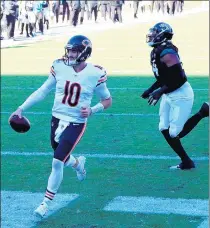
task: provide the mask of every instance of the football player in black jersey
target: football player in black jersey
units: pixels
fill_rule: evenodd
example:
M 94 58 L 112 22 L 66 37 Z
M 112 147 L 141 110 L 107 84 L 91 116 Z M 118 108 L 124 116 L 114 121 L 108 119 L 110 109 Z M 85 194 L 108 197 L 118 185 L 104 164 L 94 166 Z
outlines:
M 170 146 L 177 154 L 181 159 L 181 163 L 175 166 L 171 166 L 172 169 L 188 169 L 195 168 L 195 164 L 190 158 L 182 146 L 180 139 L 190 132 L 198 123 L 203 118 L 209 115 L 209 105 L 206 101 L 201 108 L 193 117 L 189 118 L 192 109 L 194 98 L 194 94 L 191 86 L 187 80 L 178 52 L 178 48 L 171 42 L 173 35 L 173 31 L 170 25 L 162 22 L 154 25 L 149 31 L 147 38 L 147 42 L 149 46 L 153 47 L 151 54 L 151 63 L 153 72 L 156 79 L 155 83 L 142 94 L 141 97 L 148 100 L 149 105 L 155 105 L 162 96 L 159 113 L 160 116 L 159 129 Z

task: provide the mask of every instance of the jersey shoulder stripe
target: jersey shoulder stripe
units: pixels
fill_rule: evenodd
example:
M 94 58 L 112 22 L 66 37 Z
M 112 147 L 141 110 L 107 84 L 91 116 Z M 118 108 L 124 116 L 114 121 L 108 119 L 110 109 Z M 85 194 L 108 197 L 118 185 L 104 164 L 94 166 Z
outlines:
M 175 50 L 171 48 L 166 48 L 168 49 L 164 49 L 160 54 L 160 56 L 161 58 L 167 54 L 173 54 L 178 55 L 176 51 Z
M 102 76 L 101 77 L 98 81 L 96 87 L 103 83 L 105 83 L 107 81 L 107 77 L 106 74 Z
M 52 66 L 50 70 L 51 75 L 54 77 L 56 77 L 56 74 L 54 70 L 54 66 Z

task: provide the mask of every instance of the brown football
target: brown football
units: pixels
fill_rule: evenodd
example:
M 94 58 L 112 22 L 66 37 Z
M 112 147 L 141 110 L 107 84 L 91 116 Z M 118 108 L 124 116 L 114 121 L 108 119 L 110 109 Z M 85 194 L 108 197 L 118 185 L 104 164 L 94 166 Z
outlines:
M 12 127 L 12 129 L 19 133 L 23 133 L 27 132 L 30 128 L 30 122 L 26 117 L 22 116 L 22 118 L 20 118 L 16 115 L 12 116 L 12 117 L 9 122 L 11 127 Z

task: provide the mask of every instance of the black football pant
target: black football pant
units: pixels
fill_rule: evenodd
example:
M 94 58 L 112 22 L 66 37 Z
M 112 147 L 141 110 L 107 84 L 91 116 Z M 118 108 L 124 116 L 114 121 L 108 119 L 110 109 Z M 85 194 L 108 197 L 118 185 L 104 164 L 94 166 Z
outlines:
M 66 128 L 62 133 L 60 137 L 59 143 L 55 141 L 55 132 L 59 124 L 59 122 L 60 120 L 54 117 L 52 117 L 51 122 L 51 145 L 54 150 L 54 158 L 64 162 L 68 160 L 71 153 L 77 144 L 80 140 L 85 131 L 86 125 L 85 123 L 70 123 L 70 125 L 66 127 Z

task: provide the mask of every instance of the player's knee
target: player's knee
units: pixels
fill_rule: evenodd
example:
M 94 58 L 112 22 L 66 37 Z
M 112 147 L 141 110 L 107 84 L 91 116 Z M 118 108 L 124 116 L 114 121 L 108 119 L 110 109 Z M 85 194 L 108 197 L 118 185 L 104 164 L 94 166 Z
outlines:
M 168 129 L 170 127 L 168 126 L 162 122 L 160 122 L 159 125 L 159 131 L 162 132 L 164 130 Z
M 178 136 L 182 129 L 183 128 L 179 127 L 173 126 L 174 127 L 170 127 L 169 130 L 169 134 L 171 138 L 174 138 Z
M 55 158 L 53 158 L 52 167 L 52 169 L 57 170 L 63 169 L 64 165 L 64 162 L 59 160 Z

